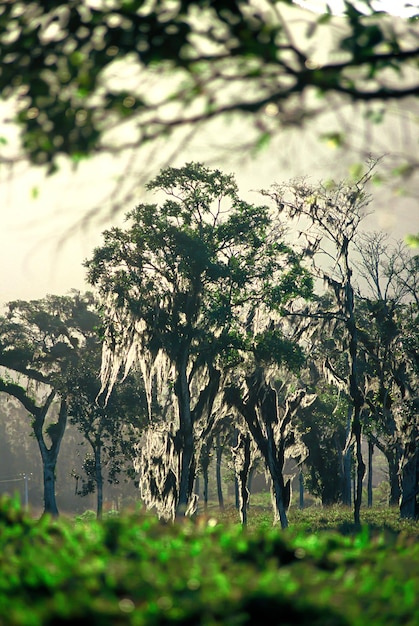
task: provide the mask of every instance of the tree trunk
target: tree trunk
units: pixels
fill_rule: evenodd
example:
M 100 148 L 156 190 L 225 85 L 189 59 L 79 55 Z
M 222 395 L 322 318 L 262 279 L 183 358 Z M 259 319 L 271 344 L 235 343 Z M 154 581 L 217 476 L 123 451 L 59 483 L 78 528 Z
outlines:
M 235 473 L 234 478 L 234 486 L 235 502 L 235 506 L 236 510 L 239 510 L 240 506 L 239 486 L 237 475 Z
M 363 398 L 359 382 L 358 361 L 358 336 L 354 312 L 354 294 L 351 282 L 352 271 L 349 266 L 347 253 L 348 247 L 348 241 L 341 247 L 344 253 L 345 271 L 345 300 L 346 326 L 348 332 L 349 340 L 348 352 L 350 369 L 349 380 L 349 392 L 352 402 L 353 408 L 351 430 L 351 437 L 355 443 L 356 471 L 356 485 L 354 493 L 354 522 L 356 526 L 360 526 L 360 512 L 362 501 L 362 492 L 363 480 L 365 472 L 365 465 L 363 459 L 361 446 L 362 432 L 361 415 L 363 403 Z
M 181 517 L 185 516 L 189 505 L 192 493 L 195 474 L 195 463 L 194 446 L 193 427 L 191 411 L 189 386 L 186 371 L 186 354 L 178 367 L 178 372 L 175 390 L 178 402 L 179 416 L 179 428 L 176 434 L 176 449 L 179 456 L 179 479 L 178 496 L 175 513 L 176 517 Z
M 389 479 L 390 490 L 389 499 L 389 506 L 398 506 L 401 500 L 401 493 L 400 480 L 398 471 L 399 467 L 399 460 L 397 455 L 392 452 L 385 455 L 388 463 Z
M 367 483 L 368 501 L 367 506 L 371 509 L 373 502 L 372 480 L 373 476 L 373 461 L 374 445 L 370 439 L 368 442 L 368 479 Z
M 55 517 L 59 515 L 58 508 L 56 503 L 55 486 L 56 479 L 55 475 L 57 459 L 67 422 L 67 404 L 66 399 L 61 399 L 60 404 L 58 419 L 56 423 L 51 425 L 48 431 L 48 435 L 51 440 L 51 445 L 49 449 L 44 438 L 43 429 L 47 413 L 55 396 L 55 392 L 52 392 L 44 406 L 35 417 L 33 424 L 33 430 L 40 450 L 43 466 L 44 504 L 44 514 L 49 514 Z
M 399 470 L 401 459 L 401 451 L 398 445 L 386 445 L 373 435 L 372 438 L 374 445 L 385 455 L 388 465 L 388 473 L 390 490 L 388 502 L 389 506 L 398 506 L 400 502 L 401 496 Z
M 210 464 L 206 463 L 202 465 L 203 477 L 203 481 L 204 483 L 203 490 L 204 508 L 206 512 L 208 508 L 208 482 L 209 484 L 208 469 L 209 465 Z
M 246 433 L 247 434 L 240 434 L 239 436 L 237 445 L 232 450 L 234 461 L 235 473 L 237 480 L 238 490 L 239 510 L 241 522 L 243 526 L 247 525 L 247 513 L 249 496 L 248 483 L 249 473 L 251 460 L 250 447 L 250 435 Z
M 58 517 L 59 513 L 56 502 L 55 487 L 56 455 L 47 455 L 43 457 L 43 475 L 44 497 L 44 514 L 49 514 L 54 517 Z
M 224 511 L 224 503 L 222 487 L 221 466 L 222 457 L 223 449 L 221 443 L 219 434 L 217 434 L 216 441 L 216 473 L 217 493 L 218 501 L 220 509 Z
M 255 474 L 255 469 L 254 465 L 252 465 L 249 470 L 248 481 L 249 499 L 250 497 L 251 492 L 252 494 L 252 489 L 253 481 Z
M 271 495 L 275 509 L 279 518 L 282 530 L 288 527 L 288 521 L 284 499 L 284 492 L 285 490 L 282 475 L 278 475 L 271 471 Z
M 300 509 L 304 509 L 305 504 L 304 499 L 304 476 L 302 471 L 300 468 L 299 477 L 299 507 Z
M 400 477 L 401 490 L 400 509 L 400 516 L 404 519 L 418 519 L 418 502 L 417 498 L 419 493 L 419 450 L 416 449 L 415 453 L 411 454 L 401 468 Z
M 97 494 L 97 518 L 100 519 L 102 518 L 103 508 L 103 477 L 102 473 L 101 452 L 101 446 L 100 442 L 96 444 L 94 451 L 95 461 L 95 478 Z
M 352 503 L 352 486 L 351 481 L 352 459 L 353 446 L 350 446 L 342 452 L 342 504 L 350 507 Z M 347 422 L 346 437 L 348 442 L 350 437 L 351 425 L 351 421 L 352 409 L 348 410 Z

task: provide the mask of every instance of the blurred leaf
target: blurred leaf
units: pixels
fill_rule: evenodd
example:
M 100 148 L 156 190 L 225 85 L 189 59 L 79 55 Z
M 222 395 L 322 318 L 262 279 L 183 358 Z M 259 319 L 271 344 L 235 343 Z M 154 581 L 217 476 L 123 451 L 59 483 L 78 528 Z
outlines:
M 413 248 L 418 248 L 419 246 L 419 232 L 417 235 L 413 235 L 411 234 L 406 236 L 405 238 L 406 244 Z
M 346 137 L 345 133 L 339 132 L 331 132 L 320 135 L 321 140 L 327 143 L 330 148 L 339 148 L 344 146 L 345 144 Z
M 350 166 L 349 170 L 350 176 L 352 179 L 356 181 L 360 179 L 364 170 L 364 167 L 362 163 L 355 163 Z

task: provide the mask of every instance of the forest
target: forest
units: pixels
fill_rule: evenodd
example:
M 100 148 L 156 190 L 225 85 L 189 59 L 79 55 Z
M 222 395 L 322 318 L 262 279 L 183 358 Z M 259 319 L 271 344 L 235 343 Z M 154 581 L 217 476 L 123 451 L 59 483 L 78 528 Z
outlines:
M 113 228 L 103 233 L 103 243 L 86 262 L 88 280 L 95 291 L 8 303 L 0 325 L 4 433 L 11 446 L 3 458 L 4 468 L 12 469 L 21 455 L 22 437 L 15 424 L 20 405 L 28 415 L 26 433 L 37 442 L 42 470 L 44 513 L 59 515 L 56 500 L 56 466 L 68 423 L 72 428 L 72 461 L 79 459 L 60 479 L 81 495 L 96 493 L 96 513 L 101 517 L 105 484 L 129 481 L 139 483 L 138 498 L 164 520 L 195 513 L 199 504 L 195 480 L 202 477 L 204 506 L 208 505 L 208 471 L 212 457 L 216 458 L 219 501 L 222 507 L 221 469 L 224 455 L 235 478 L 241 523 L 247 522 L 250 478 L 257 469 L 265 473 L 272 497 L 273 519 L 286 529 L 292 477 L 298 475 L 302 488 L 324 505 L 353 503 L 354 523 L 359 524 L 364 486 L 372 503 L 372 457 L 377 448 L 387 461 L 388 505 L 399 505 L 401 518 L 417 519 L 419 458 L 417 409 L 418 349 L 418 256 L 400 242 L 390 243 L 383 233 L 362 231 L 362 221 L 369 209 L 368 185 L 377 163 L 369 163 L 359 180 L 310 184 L 303 180 L 277 185 L 259 193 L 265 204 L 253 205 L 241 199 L 234 177 L 193 162 L 181 168 L 164 168 L 147 188 L 165 197 L 161 204 L 141 204 L 127 214 L 127 229 Z M 20 469 L 27 489 L 29 471 L 27 467 Z
M 36 471 L 22 473 L 25 497 L 3 497 L 0 504 L 1 545 L 0 618 L 12 626 L 34 625 L 75 623 L 113 624 L 259 624 L 320 624 L 384 624 L 416 624 L 418 481 L 418 256 L 400 243 L 391 244 L 381 232 L 365 233 L 360 226 L 369 206 L 368 185 L 376 164 L 371 162 L 357 181 L 310 185 L 303 179 L 260 191 L 264 204 L 253 205 L 241 199 L 233 176 L 194 162 L 180 168 L 165 168 L 148 186 L 163 200 L 158 204 L 140 204 L 127 214 L 127 227 L 105 230 L 102 243 L 85 263 L 89 282 L 95 291 L 8 303 L 0 322 L 3 459 L 3 473 L 32 458 L 29 437 L 39 450 L 37 469 L 42 475 L 43 510 L 29 505 L 28 489 Z M 96 510 L 77 515 L 74 507 L 58 520 L 56 465 L 67 437 L 72 438 L 61 482 L 75 484 L 75 494 L 95 498 Z M 387 479 L 377 507 L 373 508 L 373 449 L 382 452 Z M 263 489 L 250 498 L 252 477 L 263 471 L 272 504 L 269 517 Z M 236 507 L 227 506 L 222 492 L 234 481 Z M 215 463 L 216 498 L 209 499 L 210 465 Z M 118 484 L 111 510 L 104 508 L 104 493 Z M 292 498 L 291 481 L 297 476 L 300 498 Z

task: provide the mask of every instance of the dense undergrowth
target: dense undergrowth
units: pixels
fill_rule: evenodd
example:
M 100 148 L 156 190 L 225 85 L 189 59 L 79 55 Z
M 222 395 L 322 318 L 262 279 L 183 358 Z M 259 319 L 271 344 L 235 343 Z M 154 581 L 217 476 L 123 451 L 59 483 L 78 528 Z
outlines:
M 17 501 L 8 499 L 0 502 L 0 624 L 6 626 L 62 626 L 72 624 L 91 626 L 194 625 L 275 625 L 338 626 L 342 625 L 415 626 L 419 623 L 419 537 L 417 523 L 401 524 L 394 511 L 370 512 L 371 520 L 357 533 L 351 525 L 350 511 L 339 509 L 290 512 L 291 528 L 285 532 L 271 526 L 261 511 L 245 531 L 236 523 L 230 522 L 228 513 L 218 521 L 206 516 L 178 525 L 162 525 L 153 518 L 136 513 L 111 516 L 101 522 L 83 519 L 35 520 L 25 514 Z

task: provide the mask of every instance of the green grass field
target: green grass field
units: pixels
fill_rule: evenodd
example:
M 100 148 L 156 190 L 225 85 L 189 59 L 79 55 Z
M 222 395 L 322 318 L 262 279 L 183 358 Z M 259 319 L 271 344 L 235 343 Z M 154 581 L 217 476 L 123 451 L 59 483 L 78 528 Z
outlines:
M 269 625 L 344 626 L 417 626 L 419 622 L 419 528 L 417 523 L 401 523 L 395 510 L 375 509 L 362 511 L 365 524 L 358 533 L 352 526 L 352 511 L 336 507 L 326 510 L 312 507 L 303 511 L 290 510 L 290 529 L 284 532 L 272 527 L 270 511 L 261 506 L 249 511 L 249 527 L 244 531 L 237 522 L 237 512 L 231 508 L 221 515 L 214 511 L 182 524 L 161 524 L 153 517 L 134 512 L 108 516 L 103 522 L 92 521 L 87 514 L 75 519 L 35 520 L 25 514 L 17 501 L 8 499 L 0 503 L 0 625 L 5 626 L 57 626 L 74 624 L 90 626 L 195 625 Z

